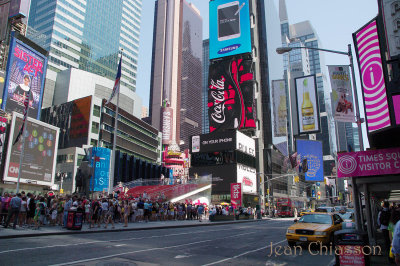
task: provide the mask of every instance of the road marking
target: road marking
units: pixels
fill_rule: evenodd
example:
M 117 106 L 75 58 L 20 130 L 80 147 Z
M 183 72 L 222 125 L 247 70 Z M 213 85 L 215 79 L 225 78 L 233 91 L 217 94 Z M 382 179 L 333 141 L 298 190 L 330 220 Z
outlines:
M 73 261 L 68 262 L 64 263 L 49 265 L 52 266 L 60 266 L 69 265 L 88 262 L 93 261 L 106 259 L 125 255 L 138 253 L 151 251 L 168 249 L 175 248 L 203 243 L 224 239 L 231 238 L 236 238 L 240 236 L 252 234 L 254 234 L 257 232 L 252 232 L 248 233 L 244 233 L 220 238 L 216 239 L 212 239 L 199 241 L 183 244 L 171 246 L 157 248 L 153 248 L 127 252 L 99 257 L 88 259 Z
M 193 255 L 178 255 L 173 258 L 179 259 L 191 257 Z
M 206 266 L 218 264 L 229 260 L 235 259 L 242 256 L 255 252 L 265 249 L 270 248 L 271 246 L 271 244 L 267 246 L 266 246 L 253 250 L 248 251 L 235 256 L 230 258 L 228 258 L 214 262 L 207 264 L 202 265 L 202 266 Z M 272 246 L 274 246 L 278 244 L 282 243 L 286 241 L 286 239 L 281 241 L 272 244 Z
M 172 236 L 176 236 L 190 234 L 199 233 L 216 232 L 230 230 L 232 229 L 219 229 L 217 230 L 210 230 L 198 231 L 192 232 L 178 233 L 163 235 L 159 235 L 147 237 L 139 237 L 122 239 L 112 240 L 102 240 L 86 242 L 76 243 L 72 244 L 54 245 L 44 246 L 38 247 L 24 248 L 0 251 L 0 254 L 8 253 L 13 252 L 23 251 L 40 249 L 49 248 L 65 247 L 83 245 L 98 243 L 107 243 L 118 242 L 135 240 L 139 240 L 155 238 L 159 238 Z
M 117 247 L 126 246 L 126 244 L 117 244 L 119 245 L 114 245 L 114 247 Z

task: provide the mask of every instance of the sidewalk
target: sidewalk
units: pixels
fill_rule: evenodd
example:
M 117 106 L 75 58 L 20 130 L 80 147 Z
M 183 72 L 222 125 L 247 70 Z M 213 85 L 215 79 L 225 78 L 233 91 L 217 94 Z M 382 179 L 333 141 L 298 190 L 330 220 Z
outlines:
M 0 239 L 31 237 L 55 235 L 87 234 L 94 233 L 115 232 L 128 231 L 145 230 L 160 229 L 177 228 L 201 226 L 208 226 L 229 224 L 238 223 L 244 223 L 261 221 L 263 220 L 245 220 L 233 221 L 211 222 L 208 220 L 204 220 L 200 222 L 196 220 L 186 220 L 182 221 L 165 221 L 147 222 L 149 223 L 142 222 L 128 223 L 128 227 L 123 227 L 124 223 L 115 223 L 115 229 L 111 229 L 111 223 L 106 230 L 103 223 L 100 228 L 95 228 L 89 229 L 89 224 L 84 224 L 81 230 L 69 230 L 62 228 L 59 226 L 42 226 L 39 230 L 35 230 L 28 228 L 21 228 L 13 229 L 9 227 L 7 228 L 0 226 Z M 270 218 L 263 218 L 264 221 Z

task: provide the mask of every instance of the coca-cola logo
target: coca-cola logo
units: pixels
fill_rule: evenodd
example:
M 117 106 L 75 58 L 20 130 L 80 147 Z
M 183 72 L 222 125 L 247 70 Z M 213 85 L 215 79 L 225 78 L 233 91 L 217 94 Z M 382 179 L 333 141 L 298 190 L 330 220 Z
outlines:
M 250 178 L 246 177 L 243 177 L 243 183 L 245 186 L 249 186 L 252 187 L 253 186 L 253 182 Z
M 211 115 L 211 117 L 216 123 L 221 124 L 225 122 L 225 115 L 224 111 L 225 107 L 225 98 L 224 93 L 225 79 L 223 76 L 221 79 L 216 82 L 212 79 L 211 82 L 210 89 L 214 91 L 211 91 L 211 97 L 214 99 L 213 104 L 213 111 Z

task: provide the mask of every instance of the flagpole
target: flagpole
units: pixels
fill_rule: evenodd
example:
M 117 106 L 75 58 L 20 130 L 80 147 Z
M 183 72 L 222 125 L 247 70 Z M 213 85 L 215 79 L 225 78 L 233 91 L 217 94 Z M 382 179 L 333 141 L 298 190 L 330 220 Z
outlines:
M 28 118 L 29 106 L 29 98 L 28 99 L 28 107 L 26 111 L 26 118 L 24 122 L 23 127 L 24 128 L 22 134 L 22 145 L 20 158 L 19 165 L 18 176 L 17 183 L 16 194 L 20 193 L 19 192 L 20 180 L 21 176 L 23 159 L 24 155 L 25 143 L 25 136 L 24 132 L 26 131 L 26 127 Z
M 112 163 L 109 188 L 109 193 L 110 195 L 113 191 L 114 182 L 115 174 L 115 159 L 116 145 L 117 137 L 118 123 L 119 105 L 120 85 L 119 85 L 117 93 L 117 100 L 115 116 L 114 127 L 113 143 L 112 156 Z M 121 65 L 122 63 L 123 49 L 121 49 Z

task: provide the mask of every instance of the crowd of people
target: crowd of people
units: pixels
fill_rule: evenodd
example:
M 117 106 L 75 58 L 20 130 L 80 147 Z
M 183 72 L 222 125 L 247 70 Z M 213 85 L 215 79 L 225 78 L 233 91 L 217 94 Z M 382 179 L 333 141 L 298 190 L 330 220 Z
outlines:
M 99 227 L 104 226 L 106 229 L 110 223 L 113 229 L 115 223 L 123 223 L 125 228 L 132 222 L 166 221 L 179 220 L 195 220 L 202 221 L 207 218 L 211 210 L 207 205 L 187 203 L 174 203 L 167 201 L 161 194 L 152 200 L 144 193 L 136 197 L 123 197 L 113 196 L 97 198 L 93 200 L 84 196 L 72 195 L 59 196 L 55 195 L 50 196 L 46 195 L 35 195 L 31 193 L 22 192 L 15 195 L 6 193 L 1 197 L 0 210 L 0 223 L 7 228 L 12 220 L 13 229 L 20 227 L 38 229 L 43 226 L 58 226 L 67 227 L 68 211 L 78 211 L 84 213 L 83 218 L 83 222 L 89 225 L 89 228 Z

